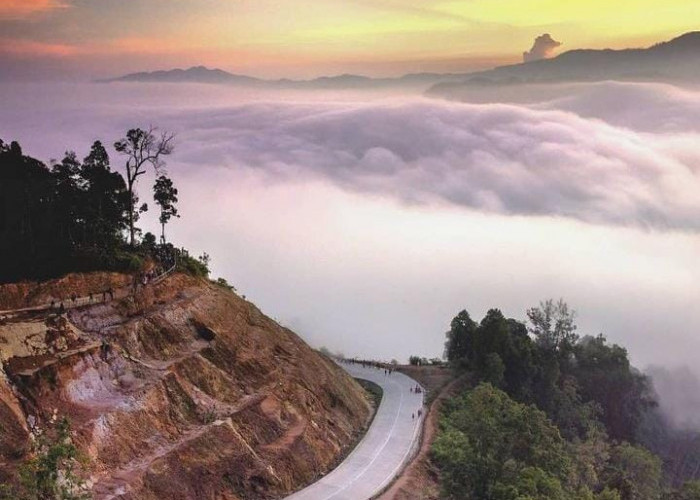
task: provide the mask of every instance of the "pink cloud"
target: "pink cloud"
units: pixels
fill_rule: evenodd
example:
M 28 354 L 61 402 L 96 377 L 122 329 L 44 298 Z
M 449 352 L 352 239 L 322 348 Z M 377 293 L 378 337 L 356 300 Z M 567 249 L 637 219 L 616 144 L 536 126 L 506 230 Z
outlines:
M 0 19 L 21 19 L 34 14 L 51 10 L 69 7 L 65 0 L 3 0 L 0 3 Z
M 46 43 L 29 40 L 5 39 L 0 39 L 0 54 L 24 57 L 40 57 L 44 56 L 57 57 L 65 57 L 85 53 L 84 49 L 78 46 L 58 43 Z

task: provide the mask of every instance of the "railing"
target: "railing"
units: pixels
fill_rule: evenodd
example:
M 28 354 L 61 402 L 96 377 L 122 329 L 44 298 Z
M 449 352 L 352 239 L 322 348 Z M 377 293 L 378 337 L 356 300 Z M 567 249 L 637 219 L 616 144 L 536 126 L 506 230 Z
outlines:
M 174 256 L 173 261 L 173 265 L 168 269 L 164 271 L 164 272 L 152 279 L 150 283 L 154 284 L 158 284 L 162 281 L 173 272 L 174 272 L 177 267 L 177 253 L 175 253 Z

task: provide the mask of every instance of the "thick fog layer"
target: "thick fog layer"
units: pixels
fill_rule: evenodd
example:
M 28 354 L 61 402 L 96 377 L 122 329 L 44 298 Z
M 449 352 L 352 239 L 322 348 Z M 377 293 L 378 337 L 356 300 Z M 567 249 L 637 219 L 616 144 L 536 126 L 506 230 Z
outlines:
M 439 356 L 450 319 L 463 307 L 478 319 L 491 307 L 501 307 L 506 315 L 522 319 L 527 308 L 548 297 L 564 297 L 578 312 L 580 333 L 604 335 L 627 346 L 636 365 L 692 366 L 700 347 L 700 310 L 695 306 L 700 293 L 700 173 L 700 94 L 664 85 L 607 83 L 504 92 L 509 103 L 487 103 L 497 98 L 480 94 L 470 103 L 383 94 L 242 94 L 240 90 L 216 86 L 88 85 L 2 85 L 0 138 L 20 141 L 26 153 L 46 160 L 61 157 L 65 149 L 75 149 L 81 157 L 95 138 L 110 144 L 129 127 L 153 124 L 177 132 L 176 151 L 167 164 L 180 193 L 182 218 L 169 225 L 169 237 L 187 247 L 212 255 L 214 276 L 223 276 L 270 315 L 294 329 L 313 344 L 361 356 L 405 359 L 411 354 Z M 139 187 L 143 199 L 149 198 L 150 180 L 145 178 Z M 146 220 L 147 230 L 156 227 L 152 218 Z M 120 159 L 113 154 L 113 165 L 120 169 Z
M 658 396 L 661 408 L 674 426 L 680 429 L 700 429 L 700 378 L 692 370 L 687 367 L 672 369 L 656 366 L 651 366 L 646 371 L 653 379 L 653 384 Z

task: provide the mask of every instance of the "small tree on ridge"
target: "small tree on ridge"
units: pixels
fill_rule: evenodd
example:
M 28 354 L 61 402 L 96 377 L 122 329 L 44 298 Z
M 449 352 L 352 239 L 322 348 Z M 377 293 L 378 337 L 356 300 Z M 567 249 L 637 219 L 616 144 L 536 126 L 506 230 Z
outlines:
M 154 199 L 160 208 L 159 222 L 160 222 L 162 231 L 161 236 L 161 243 L 165 244 L 165 234 L 164 230 L 165 226 L 172 217 L 180 217 L 177 209 L 175 205 L 178 201 L 178 190 L 174 186 L 172 180 L 164 175 L 162 175 L 157 178 L 153 188 L 154 190 Z

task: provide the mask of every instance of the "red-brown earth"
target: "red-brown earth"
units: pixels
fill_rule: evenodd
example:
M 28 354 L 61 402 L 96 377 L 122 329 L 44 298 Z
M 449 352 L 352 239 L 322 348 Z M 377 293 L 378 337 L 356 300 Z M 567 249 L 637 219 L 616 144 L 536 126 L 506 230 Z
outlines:
M 357 441 L 372 411 L 364 390 L 337 366 L 304 343 L 298 336 L 261 313 L 255 306 L 223 287 L 178 273 L 131 296 L 68 310 L 62 317 L 47 311 L 22 313 L 0 321 L 0 423 L 0 482 L 11 483 L 30 450 L 29 423 L 44 425 L 54 412 L 70 418 L 74 441 L 83 456 L 81 471 L 94 498 L 154 499 L 206 499 L 278 498 L 308 484 L 325 472 Z M 0 310 L 26 307 L 76 295 L 100 294 L 106 286 L 121 288 L 131 283 L 128 275 L 101 274 L 75 275 L 44 284 L 0 285 Z

